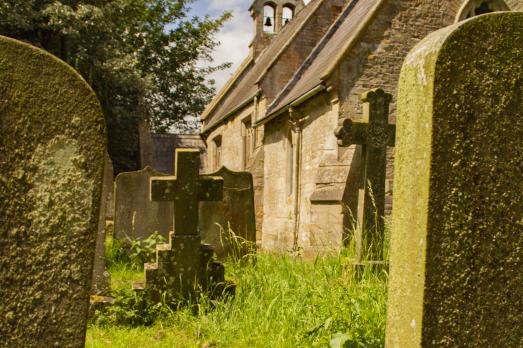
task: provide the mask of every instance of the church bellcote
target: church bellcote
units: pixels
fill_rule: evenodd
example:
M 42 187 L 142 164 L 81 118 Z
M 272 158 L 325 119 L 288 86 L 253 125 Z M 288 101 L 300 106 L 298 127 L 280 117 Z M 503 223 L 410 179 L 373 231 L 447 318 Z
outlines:
M 280 32 L 296 15 L 300 11 L 305 7 L 303 0 L 255 0 L 250 9 L 251 15 L 253 19 L 255 28 L 255 36 L 251 45 L 255 59 L 270 43 L 272 38 Z

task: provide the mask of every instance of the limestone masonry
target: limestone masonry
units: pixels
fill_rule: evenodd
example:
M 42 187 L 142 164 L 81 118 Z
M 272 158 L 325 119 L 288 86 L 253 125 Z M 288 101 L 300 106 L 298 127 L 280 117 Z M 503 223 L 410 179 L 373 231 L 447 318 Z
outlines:
M 348 118 L 357 121 L 364 117 L 361 94 L 378 87 L 393 95 L 389 123 L 395 124 L 397 86 L 402 63 L 408 52 L 423 38 L 432 32 L 471 17 L 494 11 L 523 10 L 523 0 L 386 0 L 313 0 L 305 7 L 301 0 L 285 1 L 257 1 L 250 7 L 256 30 L 250 53 L 236 73 L 208 106 L 202 116 L 203 124 L 202 133 L 207 145 L 206 172 L 217 170 L 222 164 L 235 171 L 249 170 L 254 177 L 258 244 L 269 250 L 300 250 L 307 254 L 338 249 L 351 235 L 358 204 L 353 193 L 359 182 L 364 165 L 360 146 L 338 147 L 334 131 Z M 386 179 L 386 214 L 391 212 L 394 150 L 390 147 L 387 154 Z M 283 13 L 286 6 L 292 10 L 293 18 L 284 26 Z

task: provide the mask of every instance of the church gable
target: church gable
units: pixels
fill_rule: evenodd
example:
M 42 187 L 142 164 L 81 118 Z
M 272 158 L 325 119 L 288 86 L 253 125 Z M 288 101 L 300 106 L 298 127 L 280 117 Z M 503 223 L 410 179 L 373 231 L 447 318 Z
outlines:
M 293 74 L 295 70 L 299 67 L 339 13 L 343 0 L 314 0 L 308 5 L 283 27 L 281 32 L 273 37 L 270 44 L 254 61 L 253 67 L 246 73 L 242 79 L 233 84 L 226 93 L 222 93 L 210 104 L 214 107 L 208 108 L 202 119 L 204 118 L 203 133 L 207 133 L 226 119 L 232 116 L 244 106 L 252 103 L 254 98 L 261 95 L 272 100 L 286 84 Z

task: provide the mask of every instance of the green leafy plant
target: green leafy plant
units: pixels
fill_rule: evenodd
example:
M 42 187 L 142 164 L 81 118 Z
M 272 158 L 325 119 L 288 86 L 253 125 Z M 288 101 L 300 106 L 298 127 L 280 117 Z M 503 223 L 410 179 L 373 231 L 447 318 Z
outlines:
M 129 257 L 131 265 L 135 269 L 143 269 L 145 263 L 151 262 L 155 261 L 156 249 L 156 245 L 165 243 L 165 238 L 157 232 L 154 232 L 153 234 L 143 240 L 139 239 L 133 239 L 127 238 L 130 243 Z

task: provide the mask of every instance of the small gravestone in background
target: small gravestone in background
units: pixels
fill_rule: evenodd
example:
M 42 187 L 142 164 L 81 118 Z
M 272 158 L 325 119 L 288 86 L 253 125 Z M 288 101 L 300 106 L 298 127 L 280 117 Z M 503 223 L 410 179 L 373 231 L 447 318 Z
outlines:
M 386 169 L 387 161 L 387 146 L 393 147 L 395 142 L 395 125 L 389 124 L 389 106 L 392 96 L 381 89 L 375 89 L 363 94 L 362 99 L 364 106 L 364 121 L 359 123 L 348 118 L 344 121 L 343 126 L 335 131 L 340 146 L 362 145 L 362 157 L 363 168 L 360 183 L 360 194 L 358 200 L 358 211 L 353 213 L 357 219 L 358 225 L 356 233 L 356 256 L 358 262 L 362 260 L 383 261 L 383 253 L 385 202 Z
M 404 64 L 399 85 L 393 223 L 391 246 L 387 334 L 386 343 L 389 348 L 432 347 L 523 347 L 523 169 L 523 14 L 514 12 L 480 16 L 432 34 L 411 51 Z
M 173 230 L 173 202 L 158 202 L 150 200 L 149 183 L 151 177 L 167 175 L 156 171 L 150 167 L 147 167 L 140 171 L 122 173 L 117 176 L 115 184 L 115 193 L 114 236 L 119 239 L 125 241 L 139 239 L 146 239 L 155 232 L 159 232 L 166 240 L 169 236 L 169 232 Z
M 256 234 L 253 181 L 252 175 L 248 172 L 235 172 L 223 167 L 216 172 L 204 176 L 223 178 L 224 183 L 223 190 L 223 200 L 214 202 L 200 202 L 200 215 L 199 226 L 203 241 L 211 245 L 219 258 L 223 258 L 228 256 L 241 257 L 248 255 L 254 251 L 256 240 Z
M 106 232 L 107 224 L 106 224 L 108 212 L 114 190 L 114 175 L 112 162 L 108 154 L 106 154 L 104 168 L 103 185 L 98 226 L 98 231 L 96 243 L 95 258 L 93 270 L 92 295 L 108 295 L 110 288 L 110 275 L 106 269 L 105 256 L 105 250 Z
M 86 326 L 101 194 L 106 142 L 103 117 L 99 103 L 89 86 L 71 67 L 41 50 L 8 38 L 0 37 L 0 274 L 0 347 L 84 347 Z
M 174 232 L 170 234 L 168 244 L 157 246 L 157 262 L 153 264 L 145 264 L 145 271 L 146 281 L 144 289 L 148 297 L 158 301 L 165 291 L 176 296 L 189 297 L 200 287 L 206 287 L 210 278 L 214 282 L 224 282 L 224 269 L 222 264 L 212 261 L 213 252 L 209 245 L 201 245 L 201 237 L 198 230 L 199 202 L 221 200 L 223 195 L 223 179 L 216 177 L 200 177 L 199 173 L 200 159 L 200 150 L 188 149 L 176 149 L 174 176 L 168 176 L 154 177 L 150 179 L 150 200 L 164 202 L 174 202 Z

